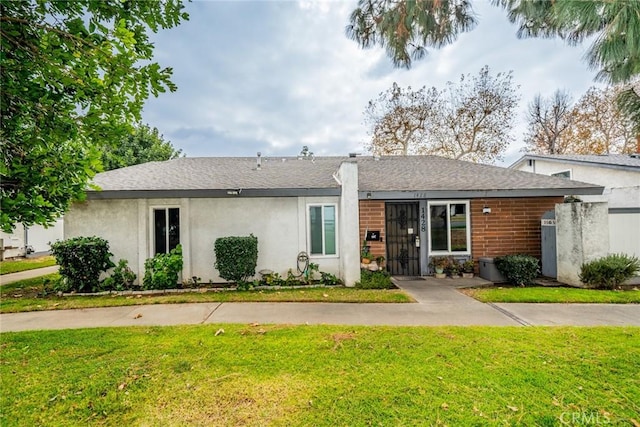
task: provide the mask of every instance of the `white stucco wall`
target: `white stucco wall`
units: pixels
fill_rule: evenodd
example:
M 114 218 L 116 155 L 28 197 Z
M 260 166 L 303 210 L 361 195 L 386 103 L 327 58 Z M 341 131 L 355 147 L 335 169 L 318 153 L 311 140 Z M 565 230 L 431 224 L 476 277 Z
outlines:
M 296 269 L 296 258 L 299 250 L 307 250 L 299 247 L 298 241 L 299 227 L 298 203 L 296 198 L 238 198 L 236 199 L 191 199 L 189 227 L 191 235 L 191 264 L 192 274 L 206 281 L 222 282 L 214 268 L 214 242 L 219 237 L 255 235 L 258 239 L 258 261 L 256 271 L 267 268 L 285 276 L 289 268 Z
M 340 208 L 339 215 L 341 227 L 339 238 L 341 252 L 340 261 L 340 269 L 346 286 L 354 286 L 356 282 L 360 280 L 360 252 L 359 219 L 358 180 L 358 168 L 356 162 L 343 162 L 337 174 L 337 177 L 341 183 L 342 192 L 340 200 Z
M 180 207 L 180 241 L 183 247 L 184 266 L 182 275 L 185 279 L 196 275 L 204 281 L 223 282 L 214 268 L 214 242 L 219 237 L 248 235 L 252 233 L 259 239 L 257 270 L 270 269 L 285 276 L 289 268 L 297 273 L 297 254 L 302 251 L 307 251 L 307 208 L 309 204 L 332 203 L 337 204 L 340 219 L 340 197 L 308 197 L 246 198 L 239 197 L 214 199 L 201 198 L 92 200 L 74 205 L 65 217 L 65 238 L 96 235 L 108 240 L 114 261 L 125 258 L 140 280 L 144 274 L 144 262 L 152 252 L 152 208 L 165 207 Z M 309 261 L 319 264 L 320 270 L 342 277 L 339 259 L 341 248 L 339 243 L 337 256 L 313 257 Z M 341 222 L 339 219 L 337 232 L 339 238 L 341 231 Z
M 129 261 L 129 266 L 140 276 L 137 270 L 138 264 L 139 245 L 137 229 L 138 225 L 138 204 L 136 200 L 93 200 L 74 204 L 64 217 L 64 239 L 82 236 L 97 236 L 109 241 L 110 251 L 115 255 L 111 258 L 116 264 L 119 259 L 125 259 Z
M 640 258 L 640 214 L 636 213 L 610 213 L 608 217 L 609 221 L 610 243 L 610 253 L 622 253 L 635 256 Z
M 607 255 L 609 247 L 608 212 L 607 203 L 573 203 L 557 204 L 555 208 L 557 237 L 556 241 L 557 255 L 557 281 L 574 286 L 584 286 L 578 277 L 583 263 L 589 262 Z
M 534 164 L 529 166 L 527 160 L 518 165 L 518 170 L 548 175 L 565 171 L 570 171 L 572 180 L 595 184 L 606 187 L 602 195 L 580 196 L 584 202 L 607 201 L 610 208 L 633 207 L 640 207 L 640 172 L 604 167 L 535 159 Z

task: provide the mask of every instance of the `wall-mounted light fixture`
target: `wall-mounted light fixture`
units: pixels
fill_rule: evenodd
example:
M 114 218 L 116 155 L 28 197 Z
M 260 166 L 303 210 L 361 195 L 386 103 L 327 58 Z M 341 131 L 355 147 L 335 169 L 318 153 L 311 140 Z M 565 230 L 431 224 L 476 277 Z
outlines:
M 371 192 L 368 192 L 367 195 L 367 199 L 371 199 L 372 195 Z
M 490 214 L 491 212 L 491 208 L 486 205 L 484 205 L 482 209 L 482 213 L 486 215 L 486 214 Z
M 233 195 L 237 196 L 241 194 L 242 190 L 243 189 L 231 189 L 227 190 L 227 195 Z

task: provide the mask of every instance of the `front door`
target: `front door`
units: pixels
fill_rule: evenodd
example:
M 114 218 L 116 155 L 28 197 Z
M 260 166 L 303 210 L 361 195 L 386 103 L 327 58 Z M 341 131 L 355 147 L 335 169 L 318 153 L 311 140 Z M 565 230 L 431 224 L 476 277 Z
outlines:
M 392 275 L 411 276 L 420 276 L 420 251 L 416 240 L 419 235 L 419 203 L 386 203 L 386 225 L 385 229 L 386 237 L 387 261 L 387 268 Z

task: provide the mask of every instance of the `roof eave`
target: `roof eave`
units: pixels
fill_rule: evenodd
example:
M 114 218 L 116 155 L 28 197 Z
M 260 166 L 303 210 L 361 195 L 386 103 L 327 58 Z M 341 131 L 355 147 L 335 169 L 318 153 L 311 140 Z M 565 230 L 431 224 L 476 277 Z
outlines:
M 381 200 L 433 199 L 498 198 L 550 197 L 572 195 L 601 195 L 605 187 L 595 186 L 594 187 L 566 188 L 514 189 L 480 190 L 421 190 L 399 191 L 359 191 L 359 199 L 364 200 L 368 199 Z
M 340 188 L 288 188 L 266 189 L 243 189 L 239 188 L 221 189 L 189 189 L 167 190 L 117 190 L 87 191 L 87 197 L 89 200 L 122 199 L 141 199 L 164 198 L 244 198 L 267 197 L 299 197 L 322 196 L 340 196 Z
M 621 170 L 640 172 L 640 167 L 636 166 L 615 164 L 586 160 L 556 158 L 537 155 L 525 155 L 507 168 L 511 169 L 515 169 L 527 160 L 535 160 L 548 161 L 554 163 L 563 163 L 576 165 L 598 167 Z

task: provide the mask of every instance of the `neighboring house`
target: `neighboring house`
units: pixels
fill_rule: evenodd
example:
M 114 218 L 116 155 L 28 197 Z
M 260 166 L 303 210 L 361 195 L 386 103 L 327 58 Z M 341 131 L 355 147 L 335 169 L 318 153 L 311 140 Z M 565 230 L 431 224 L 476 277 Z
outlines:
M 547 155 L 527 154 L 510 166 L 511 169 L 561 177 L 572 180 L 592 183 L 605 187 L 603 195 L 585 195 L 580 197 L 584 202 L 607 201 L 609 205 L 609 213 L 610 253 L 625 253 L 640 257 L 640 154 L 578 155 Z
M 562 201 L 565 194 L 601 194 L 603 189 L 599 186 L 501 168 L 430 156 L 395 156 L 378 158 L 369 157 L 261 158 L 181 158 L 164 162 L 153 162 L 97 174 L 94 181 L 103 191 L 89 191 L 85 202 L 75 204 L 65 217 L 65 237 L 98 235 L 108 240 L 115 259 L 126 258 L 140 279 L 144 275 L 144 260 L 182 243 L 184 259 L 183 278 L 196 276 L 205 281 L 220 281 L 214 266 L 214 242 L 219 237 L 254 234 L 259 239 L 258 270 L 267 269 L 284 275 L 290 268 L 295 272 L 299 252 L 306 252 L 320 270 L 336 274 L 350 286 L 360 278 L 360 247 L 366 238 L 373 254 L 385 256 L 388 271 L 395 275 L 424 275 L 429 273 L 429 258 L 434 256 L 481 257 L 524 252 L 540 258 L 540 219 L 543 213 Z
M 44 254 L 50 251 L 50 242 L 63 239 L 63 218 L 56 221 L 52 226 L 47 228 L 40 225 L 34 225 L 30 227 L 25 227 L 21 224 L 17 224 L 12 233 L 0 232 L 0 239 L 2 239 L 3 258 L 23 257 L 30 254 Z

